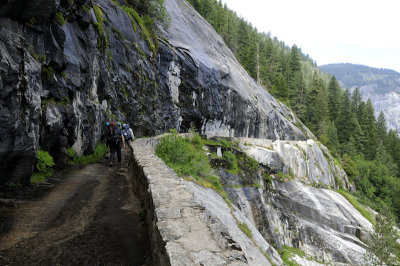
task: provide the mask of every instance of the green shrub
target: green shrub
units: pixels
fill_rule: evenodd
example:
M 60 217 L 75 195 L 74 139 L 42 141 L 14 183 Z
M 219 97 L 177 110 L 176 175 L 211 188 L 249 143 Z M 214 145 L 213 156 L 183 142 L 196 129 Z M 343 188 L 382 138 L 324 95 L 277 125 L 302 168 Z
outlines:
M 223 158 L 226 160 L 227 164 L 227 169 L 234 173 L 238 173 L 239 171 L 238 162 L 236 157 L 233 153 L 229 151 L 225 151 L 224 153 L 223 151 Z
M 31 183 L 38 183 L 43 182 L 47 179 L 45 178 L 52 176 L 53 172 L 53 169 L 52 169 L 55 164 L 53 158 L 48 152 L 41 149 L 41 147 L 38 147 L 36 158 L 35 168 L 31 178 Z
M 219 177 L 215 175 L 214 171 L 211 167 L 202 145 L 199 145 L 199 140 L 193 139 L 185 138 L 177 134 L 176 130 L 171 130 L 171 134 L 166 136 L 161 139 L 159 144 L 156 149 L 156 155 L 159 157 L 180 176 L 188 178 L 193 178 L 195 182 L 205 187 L 213 188 L 229 203 L 228 198 L 219 181 Z
M 93 163 L 97 162 L 103 158 L 108 149 L 107 148 L 106 144 L 100 142 L 96 144 L 93 154 L 84 156 L 76 156 L 76 155 L 75 151 L 71 148 L 67 149 L 67 153 L 69 157 L 69 162 L 72 164 L 86 164 Z
M 256 160 L 249 156 L 245 154 L 238 156 L 239 163 L 241 168 L 246 170 L 247 171 L 251 173 L 253 172 L 257 172 L 258 170 L 258 163 Z
M 232 148 L 232 143 L 229 141 L 225 139 L 220 139 L 218 140 L 220 144 L 224 147 L 228 148 Z
M 47 151 L 43 151 L 40 146 L 37 152 L 35 168 L 40 172 L 44 172 L 50 169 L 55 165 L 54 162 L 53 158 Z
M 343 167 L 350 179 L 350 181 L 354 181 L 360 174 L 357 168 L 357 166 L 350 156 L 348 154 L 344 154 L 342 158 L 343 162 Z
M 197 146 L 201 146 L 201 148 L 204 144 L 202 139 L 199 134 L 195 133 L 194 133 L 193 137 L 191 139 L 192 144 Z
M 272 176 L 269 174 L 265 172 L 263 174 L 265 184 L 268 186 L 270 186 L 272 184 L 273 180 Z

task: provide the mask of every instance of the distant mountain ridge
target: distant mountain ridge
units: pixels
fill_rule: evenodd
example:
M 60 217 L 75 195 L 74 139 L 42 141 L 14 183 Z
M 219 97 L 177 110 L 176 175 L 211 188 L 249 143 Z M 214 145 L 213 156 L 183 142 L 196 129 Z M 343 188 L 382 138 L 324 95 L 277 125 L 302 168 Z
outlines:
M 374 107 L 377 117 L 382 110 L 385 115 L 388 128 L 395 129 L 400 129 L 400 73 L 393 70 L 375 68 L 361 65 L 346 63 L 341 63 L 339 64 L 330 64 L 318 67 L 324 72 L 335 76 L 343 88 L 350 88 L 352 91 L 355 87 L 359 88 L 364 100 L 370 99 Z
M 395 91 L 400 93 L 400 73 L 393 70 L 376 68 L 361 65 L 346 63 L 340 64 L 331 64 L 320 66 L 320 69 L 324 72 L 334 75 L 339 81 L 343 88 L 362 87 L 362 86 L 377 85 L 379 90 L 374 91 L 379 94 Z

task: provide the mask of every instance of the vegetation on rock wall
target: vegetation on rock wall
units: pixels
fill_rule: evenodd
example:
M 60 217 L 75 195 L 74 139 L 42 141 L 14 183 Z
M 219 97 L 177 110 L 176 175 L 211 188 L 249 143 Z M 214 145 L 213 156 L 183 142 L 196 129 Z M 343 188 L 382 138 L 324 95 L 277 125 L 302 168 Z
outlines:
M 356 209 L 368 220 L 373 224 L 375 225 L 376 224 L 372 213 L 368 210 L 359 202 L 355 196 L 344 190 L 338 190 L 337 192 L 339 193 L 347 199 L 353 206 Z
M 108 47 L 109 46 L 108 39 L 105 32 L 104 27 L 104 21 L 103 14 L 100 8 L 95 4 L 93 4 L 93 8 L 96 18 L 97 22 L 95 24 L 96 28 L 97 26 L 97 31 L 99 36 L 98 41 L 98 46 L 99 50 L 105 51 Z
M 305 252 L 299 249 L 294 247 L 290 247 L 286 245 L 284 245 L 280 252 L 281 257 L 284 263 L 284 265 L 293 266 L 298 266 L 299 264 L 294 261 L 291 260 L 292 257 L 297 255 L 298 257 L 303 258 L 304 258 L 310 261 L 314 261 L 319 263 L 323 263 L 316 260 L 311 257 L 306 255 Z
M 47 179 L 45 178 L 52 176 L 53 172 L 54 161 L 52 156 L 46 151 L 42 150 L 39 146 L 37 153 L 35 167 L 31 180 L 32 183 L 38 183 L 43 182 Z
M 114 0 L 113 2 L 128 14 L 132 21 L 132 25 L 135 33 L 137 29 L 136 26 L 136 22 L 140 27 L 142 36 L 146 41 L 149 46 L 150 50 L 155 54 L 157 53 L 159 42 L 158 44 L 158 39 L 153 29 L 154 25 L 153 19 L 152 19 L 151 15 L 145 13 L 142 17 L 132 6 L 121 6 L 118 1 Z M 152 16 L 156 16 L 156 18 L 161 20 L 165 20 L 164 16 L 157 17 L 157 14 L 153 14 L 152 11 L 148 11 Z M 165 12 L 165 8 L 163 6 L 162 9 L 157 6 L 158 7 L 154 9 L 159 11 L 156 12 Z M 149 1 L 152 2 L 160 2 L 158 1 Z M 149 8 L 152 10 L 154 8 Z M 147 1 L 142 1 L 145 2 Z

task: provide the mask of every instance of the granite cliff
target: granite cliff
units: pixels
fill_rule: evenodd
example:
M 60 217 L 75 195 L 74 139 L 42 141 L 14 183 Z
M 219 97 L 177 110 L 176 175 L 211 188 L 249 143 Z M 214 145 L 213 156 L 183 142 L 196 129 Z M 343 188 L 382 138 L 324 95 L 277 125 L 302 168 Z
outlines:
M 58 167 L 66 165 L 66 148 L 72 147 L 78 155 L 91 153 L 101 137 L 106 119 L 116 119 L 128 122 L 138 137 L 159 134 L 175 127 L 185 133 L 193 124 L 204 133 L 211 133 L 229 136 L 259 137 L 271 139 L 306 139 L 305 134 L 293 124 L 296 118 L 248 76 L 214 30 L 185 1 L 166 1 L 167 9 L 171 16 L 171 22 L 167 31 L 163 30 L 159 38 L 147 35 L 134 18 L 116 2 L 104 0 L 93 1 L 40 1 L 31 9 L 24 9 L 19 12 L 10 12 L 30 1 L 4 1 L 0 6 L 0 48 L 1 108 L 0 171 L 0 183 L 12 182 L 29 183 L 38 146 L 52 154 Z
M 273 180 L 271 187 L 267 186 L 258 172 L 246 179 L 261 183 L 260 187 L 245 186 L 242 179 L 220 168 L 219 175 L 233 204 L 230 208 L 216 192 L 179 178 L 152 153 L 158 140 L 141 139 L 133 143 L 132 176 L 148 210 L 147 217 L 149 236 L 153 244 L 153 261 L 161 265 L 236 265 L 247 264 L 256 265 L 283 264 L 277 250 L 285 245 L 302 249 L 307 255 L 324 262 L 361 265 L 367 237 L 373 226 L 345 198 L 330 189 L 351 187 L 343 170 L 335 164 L 329 153 L 301 123 L 288 108 L 277 101 L 248 75 L 212 27 L 185 0 L 166 0 L 165 5 L 171 19 L 169 28 L 159 28 L 159 36 L 149 35 L 124 7 L 123 1 L 70 1 L 44 0 L 36 2 L 29 11 L 11 12 L 29 1 L 16 0 L 0 3 L 0 123 L 0 183 L 13 182 L 28 183 L 39 146 L 54 156 L 57 166 L 61 168 L 67 163 L 66 149 L 72 147 L 78 155 L 91 153 L 103 134 L 105 120 L 116 119 L 129 122 L 137 137 L 162 134 L 173 127 L 184 133 L 193 125 L 205 135 L 237 138 L 243 151 L 257 160 L 260 167 L 272 174 L 282 173 L 292 176 L 291 180 Z M 247 226 L 252 232 L 252 240 L 238 228 L 238 222 Z M 297 262 L 307 265 L 316 263 L 300 257 Z

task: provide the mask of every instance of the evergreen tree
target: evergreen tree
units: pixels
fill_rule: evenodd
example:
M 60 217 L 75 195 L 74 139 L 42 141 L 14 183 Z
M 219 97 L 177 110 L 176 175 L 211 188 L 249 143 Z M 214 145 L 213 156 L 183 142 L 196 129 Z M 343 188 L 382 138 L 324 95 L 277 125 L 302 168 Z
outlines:
M 333 76 L 330 81 L 328 87 L 328 104 L 329 116 L 330 120 L 336 123 L 338 122 L 340 105 L 339 107 L 340 101 L 340 87 L 335 77 L 336 76 Z
M 273 95 L 283 102 L 283 103 L 288 104 L 288 89 L 286 80 L 281 73 L 278 73 L 275 77 L 271 90 L 271 94 Z
M 290 105 L 296 114 L 301 118 L 304 111 L 305 97 L 303 79 L 303 75 L 301 71 L 300 56 L 299 50 L 296 45 L 293 45 L 292 49 L 290 52 L 289 64 L 288 79 Z
M 355 114 L 357 119 L 359 120 L 360 114 L 360 106 L 363 101 L 362 102 L 362 97 L 360 91 L 358 87 L 357 86 L 353 92 L 352 97 L 352 110 L 354 114 Z
M 380 141 L 377 148 L 376 154 L 376 158 L 375 160 L 381 164 L 385 165 L 389 171 L 389 174 L 392 176 L 397 176 L 397 172 L 398 172 L 397 166 L 393 161 L 392 157 L 390 155 L 387 151 L 385 146 L 383 145 L 382 141 Z
M 338 132 L 338 136 L 340 143 L 347 143 L 349 140 L 350 136 L 352 136 L 354 131 L 357 127 L 357 122 L 355 118 L 354 114 L 352 111 L 352 106 L 350 100 L 350 94 L 349 90 L 346 90 L 342 97 L 340 106 L 340 110 L 338 120 L 337 126 Z
M 386 146 L 385 144 L 387 150 L 399 168 L 398 167 L 399 174 L 400 172 L 400 139 L 397 131 L 392 129 L 390 129 L 387 135 L 386 144 Z
M 385 206 L 383 206 L 380 213 L 376 217 L 376 223 L 375 230 L 371 237 L 369 245 L 368 253 L 366 255 L 366 259 L 369 265 L 398 265 L 398 258 L 397 256 L 399 252 L 396 246 L 396 233 L 394 229 L 395 222 L 395 218 L 391 214 L 390 210 Z
M 386 120 L 383 112 L 381 111 L 380 113 L 376 124 L 377 132 L 378 139 L 382 141 L 383 142 L 385 142 L 386 137 L 387 133 Z
M 311 131 L 315 133 L 319 131 L 320 126 L 325 120 L 327 116 L 327 106 L 326 93 L 325 89 L 324 84 L 320 77 L 315 72 L 313 82 L 310 88 L 307 93 L 306 100 L 306 114 L 304 122 L 305 122 L 307 126 Z
M 377 145 L 378 144 L 377 137 L 376 120 L 374 114 L 374 110 L 372 104 L 369 99 L 365 105 L 361 104 L 360 117 L 360 126 L 363 132 L 365 137 L 363 145 L 363 151 L 365 158 L 372 161 L 375 157 Z
M 339 142 L 337 134 L 337 130 L 334 123 L 330 121 L 326 120 L 320 124 L 320 131 L 318 135 L 319 139 L 324 145 L 328 147 L 332 154 L 336 157 L 338 156 L 339 148 Z

